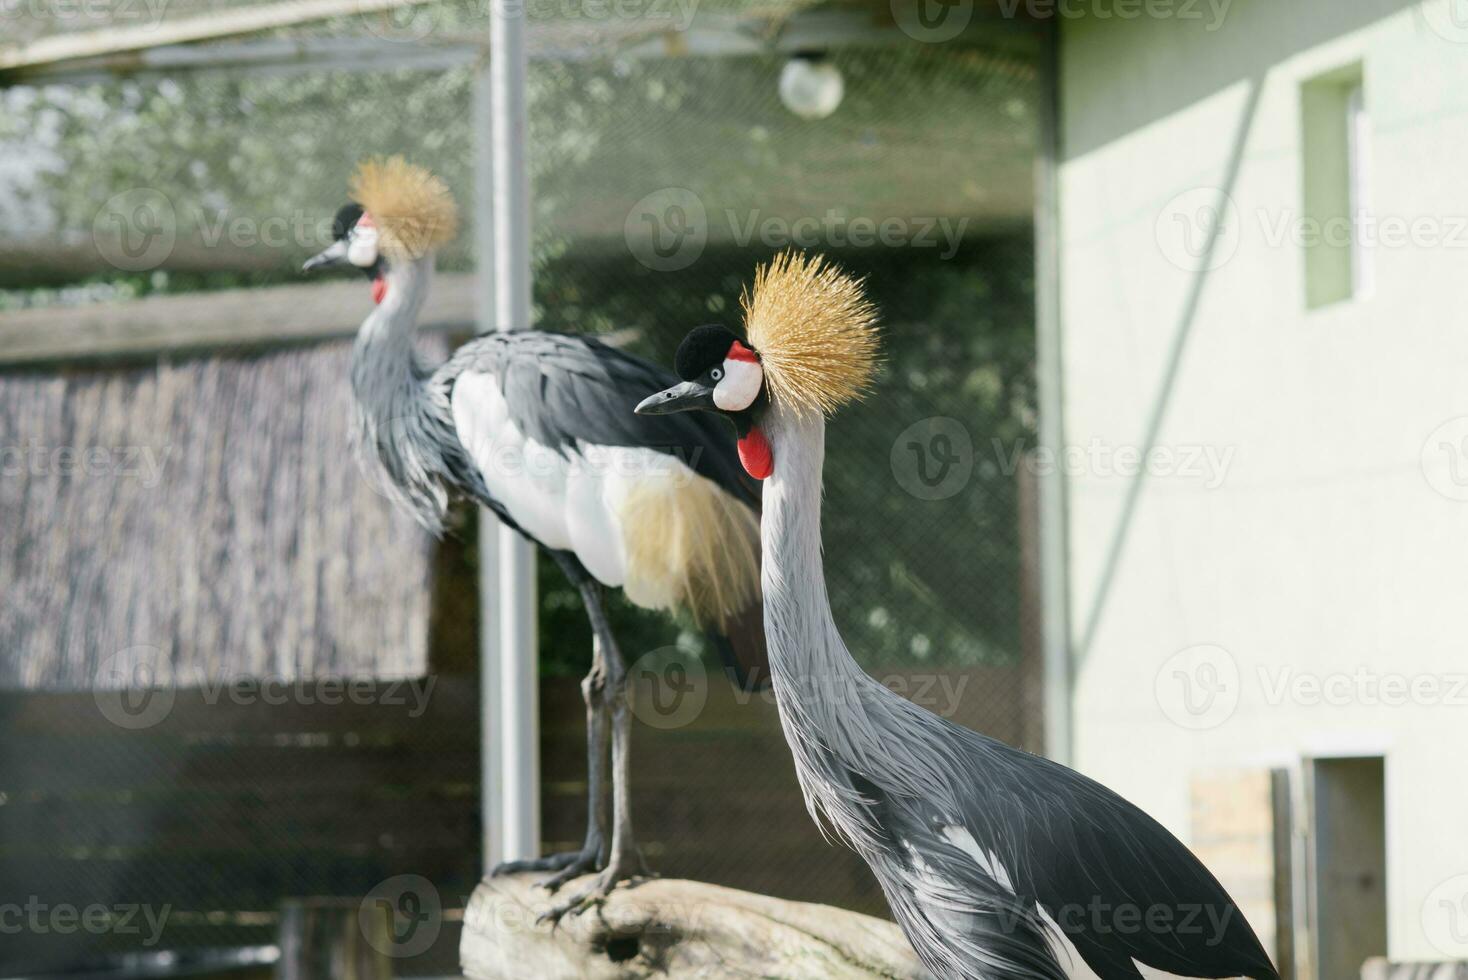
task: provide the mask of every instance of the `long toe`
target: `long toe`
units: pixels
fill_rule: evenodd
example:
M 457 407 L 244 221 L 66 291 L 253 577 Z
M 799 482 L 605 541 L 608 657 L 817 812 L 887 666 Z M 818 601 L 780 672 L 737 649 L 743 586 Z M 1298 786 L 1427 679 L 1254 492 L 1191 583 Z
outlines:
M 631 861 L 617 861 L 601 871 L 588 886 L 579 890 L 538 917 L 537 921 L 557 923 L 568 914 L 578 914 L 602 905 L 610 894 L 621 884 L 633 882 L 642 876 L 635 871 Z
M 605 893 L 593 886 L 579 890 L 555 905 L 537 917 L 537 923 L 550 922 L 554 928 L 567 914 L 577 914 L 601 904 L 605 899 Z
M 647 869 L 646 865 L 639 854 L 621 861 L 614 861 L 603 869 L 598 879 L 608 893 L 620 884 L 633 882 L 637 880 L 655 877 Z
M 580 876 L 599 870 L 601 866 L 601 862 L 596 851 L 584 851 L 578 854 L 557 873 L 548 877 L 539 886 L 552 892 L 557 891 L 568 882 Z
M 503 875 L 530 872 L 559 871 L 571 865 L 581 857 L 581 852 L 561 852 L 534 859 L 526 859 L 503 862 L 495 866 L 490 873 L 490 877 L 498 877 Z

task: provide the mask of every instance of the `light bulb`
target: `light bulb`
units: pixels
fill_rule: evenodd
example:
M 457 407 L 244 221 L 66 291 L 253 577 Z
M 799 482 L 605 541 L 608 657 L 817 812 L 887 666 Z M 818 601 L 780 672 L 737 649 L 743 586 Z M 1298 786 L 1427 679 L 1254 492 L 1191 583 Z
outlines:
M 818 57 L 799 55 L 790 59 L 783 67 L 779 81 L 779 92 L 782 103 L 793 113 L 802 118 L 810 120 L 825 118 L 833 113 L 839 105 L 844 95 L 844 79 L 839 69 L 834 65 Z

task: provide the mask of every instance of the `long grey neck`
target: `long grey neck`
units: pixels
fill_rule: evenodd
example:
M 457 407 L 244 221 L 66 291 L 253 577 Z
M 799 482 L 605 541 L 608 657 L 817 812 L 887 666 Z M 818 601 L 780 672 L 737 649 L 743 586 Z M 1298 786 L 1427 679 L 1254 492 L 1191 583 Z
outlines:
M 383 300 L 360 326 L 354 346 L 352 380 L 357 409 L 357 450 L 381 492 L 395 501 L 431 531 L 439 532 L 447 499 L 444 483 L 450 469 L 444 455 L 457 449 L 446 404 L 435 398 L 427 383 L 432 369 L 420 360 L 414 344 L 418 315 L 432 279 L 432 255 L 415 260 L 391 263 L 385 276 L 387 290 Z
M 880 832 L 874 828 L 864 786 L 874 785 L 910 794 L 922 793 L 920 782 L 934 778 L 931 769 L 903 747 L 905 737 L 921 745 L 925 713 L 868 676 L 851 656 L 837 630 L 831 612 L 822 563 L 820 521 L 825 423 L 819 414 L 798 416 L 773 408 L 761 424 L 771 443 L 774 470 L 765 484 L 762 505 L 762 573 L 766 635 L 773 686 L 783 729 L 810 812 L 868 857 L 880 853 Z
M 940 798 L 940 812 L 955 812 L 955 805 L 941 797 L 945 759 L 942 751 L 922 751 L 945 743 L 934 734 L 941 721 L 869 677 L 850 655 L 835 626 L 828 599 L 821 554 L 820 514 L 825 422 L 819 414 L 798 417 L 773 408 L 762 424 L 773 452 L 773 471 L 764 488 L 762 507 L 762 572 L 766 633 L 773 684 L 782 725 L 809 809 L 871 860 L 887 846 L 868 806 L 871 785 L 912 799 Z
M 425 373 L 415 357 L 414 343 L 418 314 L 427 295 L 432 276 L 432 256 L 416 260 L 395 262 L 390 265 L 385 276 L 387 291 L 383 300 L 364 321 L 358 332 L 354 349 L 353 376 L 354 392 L 363 411 L 382 419 L 382 412 L 393 408 L 391 395 L 403 389 L 413 389 Z
M 775 466 L 763 490 L 761 527 L 763 554 L 762 574 L 772 676 L 778 694 L 783 689 L 820 694 L 828 685 L 841 685 L 866 676 L 847 650 L 833 621 L 823 568 L 820 518 L 822 499 L 825 423 L 820 413 L 797 414 L 774 405 L 761 424 L 770 442 Z

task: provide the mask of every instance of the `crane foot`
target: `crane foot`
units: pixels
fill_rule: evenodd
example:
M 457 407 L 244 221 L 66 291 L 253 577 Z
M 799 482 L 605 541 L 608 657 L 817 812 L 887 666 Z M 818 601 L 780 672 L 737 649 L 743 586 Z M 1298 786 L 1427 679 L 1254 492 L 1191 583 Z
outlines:
M 574 866 L 586 855 L 584 851 L 555 853 L 534 859 L 526 859 L 502 862 L 494 867 L 490 873 L 491 877 L 528 872 L 547 871 L 558 872 Z M 595 868 L 595 854 L 592 855 L 592 865 L 575 873 L 579 874 Z
M 561 868 L 557 873 L 550 876 L 540 883 L 540 887 L 555 893 L 564 885 L 573 879 L 600 869 L 603 863 L 598 849 L 590 849 L 571 856 L 572 860 Z
M 624 884 L 631 885 L 648 876 L 641 868 L 641 859 L 634 855 L 621 860 L 615 860 L 595 876 L 588 886 L 577 891 L 569 897 L 538 916 L 537 923 L 549 922 L 555 925 L 566 915 L 576 915 L 600 906 L 617 887 Z

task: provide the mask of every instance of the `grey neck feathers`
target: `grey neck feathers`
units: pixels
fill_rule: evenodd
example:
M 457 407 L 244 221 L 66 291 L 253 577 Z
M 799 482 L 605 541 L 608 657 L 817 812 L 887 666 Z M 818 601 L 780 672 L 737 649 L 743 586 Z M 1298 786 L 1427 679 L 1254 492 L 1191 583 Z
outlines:
M 392 263 L 386 273 L 387 292 L 382 303 L 376 306 L 359 328 L 354 351 L 353 378 L 354 392 L 365 410 L 387 407 L 385 393 L 421 380 L 425 372 L 418 362 L 414 347 L 418 315 L 428 292 L 432 276 L 432 258 L 428 257 L 414 262 Z
M 446 397 L 429 384 L 432 369 L 421 360 L 414 345 L 418 315 L 432 279 L 432 255 L 417 260 L 391 263 L 386 274 L 387 294 L 359 328 L 354 348 L 352 380 L 357 407 L 357 448 L 365 470 L 379 491 L 409 512 L 430 531 L 440 532 L 447 499 L 444 483 L 448 472 L 444 453 L 456 448 Z
M 823 570 L 820 522 L 825 421 L 818 413 L 798 414 L 774 405 L 762 423 L 771 444 L 775 468 L 764 486 L 761 525 L 763 562 L 762 573 L 767 643 L 770 656 L 772 681 L 785 734 L 794 755 L 798 775 L 813 815 L 821 815 L 841 827 L 840 813 L 851 802 L 841 790 L 855 762 L 849 752 L 866 738 L 862 735 L 868 703 L 886 690 L 870 680 L 850 655 L 832 618 Z
M 762 425 L 771 443 L 775 467 L 765 486 L 762 510 L 763 584 L 768 620 L 778 632 L 778 641 L 771 646 L 772 677 L 777 686 L 837 682 L 862 673 L 841 640 L 831 613 L 823 569 L 820 521 L 825 424 L 820 414 L 796 414 L 773 405 Z
M 820 523 L 825 422 L 819 414 L 797 415 L 774 405 L 761 425 L 771 443 L 775 469 L 764 486 L 761 523 L 765 620 L 772 679 L 783 727 L 811 813 L 866 854 L 881 852 L 862 787 L 873 785 L 902 796 L 943 800 L 948 774 L 960 771 L 956 760 L 942 758 L 947 751 L 942 721 L 869 677 L 850 655 L 833 621 L 823 570 Z

